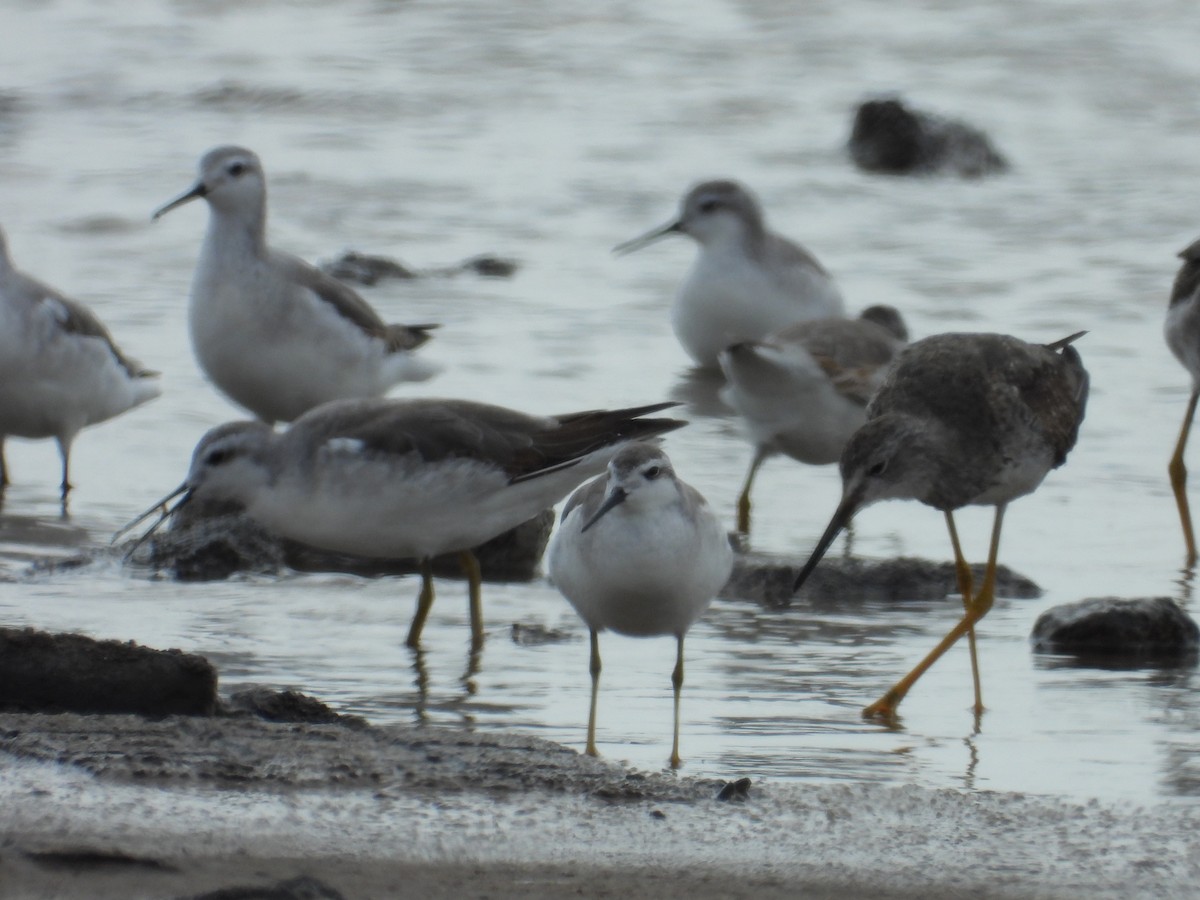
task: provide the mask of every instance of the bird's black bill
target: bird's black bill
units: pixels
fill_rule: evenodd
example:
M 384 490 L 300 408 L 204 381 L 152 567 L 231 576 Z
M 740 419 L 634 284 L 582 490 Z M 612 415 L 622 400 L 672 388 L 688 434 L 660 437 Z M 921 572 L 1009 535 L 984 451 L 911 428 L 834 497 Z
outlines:
M 682 233 L 683 227 L 681 221 L 674 221 L 630 240 L 617 245 L 612 252 L 618 255 L 623 255 L 634 252 L 672 234 Z
M 195 199 L 201 198 L 205 196 L 207 191 L 203 183 L 197 183 L 192 189 L 169 202 L 155 211 L 152 215 L 152 220 L 156 220 L 170 211 Z
M 611 510 L 625 501 L 628 495 L 624 489 L 620 488 L 614 488 L 606 497 L 604 501 L 591 518 L 585 523 L 581 529 L 581 533 L 585 532 L 595 524 L 600 519 Z
M 187 485 L 183 484 L 123 527 L 114 534 L 110 543 L 114 544 L 122 537 L 128 534 L 139 525 L 154 514 L 159 513 L 158 517 L 143 534 L 138 537 L 128 549 L 127 554 L 131 554 L 153 534 L 173 514 L 186 504 L 192 497 L 192 492 Z M 179 498 L 175 505 L 170 505 L 175 498 Z
M 809 558 L 797 577 L 793 589 L 793 594 L 798 591 L 814 570 L 840 532 L 852 519 L 859 505 L 859 498 L 855 495 L 848 495 L 843 498 Z M 790 596 L 784 604 L 790 603 Z

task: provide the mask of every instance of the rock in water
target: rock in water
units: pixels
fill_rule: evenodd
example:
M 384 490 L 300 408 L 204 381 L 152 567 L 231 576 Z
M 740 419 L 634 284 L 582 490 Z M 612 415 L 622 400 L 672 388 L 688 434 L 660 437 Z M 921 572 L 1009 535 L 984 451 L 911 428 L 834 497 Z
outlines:
M 1200 626 L 1170 598 L 1106 598 L 1089 599 L 1052 608 L 1041 615 L 1035 623 L 1031 636 L 1034 648 L 1038 652 L 1069 654 L 1090 662 L 1133 663 L 1178 663 L 1195 658 L 1200 639 Z
M 1008 163 L 983 132 L 969 125 L 911 109 L 897 97 L 884 97 L 865 101 L 857 109 L 849 142 L 850 153 L 855 165 L 866 171 L 890 174 L 923 174 L 948 173 L 968 177 L 977 177 L 1006 170 Z
M 77 634 L 50 634 L 30 629 L 4 629 L 0 629 L 0 709 L 11 711 L 135 714 L 151 717 L 212 714 L 216 705 L 217 672 L 205 658 L 175 650 L 163 651 L 111 640 L 101 641 Z

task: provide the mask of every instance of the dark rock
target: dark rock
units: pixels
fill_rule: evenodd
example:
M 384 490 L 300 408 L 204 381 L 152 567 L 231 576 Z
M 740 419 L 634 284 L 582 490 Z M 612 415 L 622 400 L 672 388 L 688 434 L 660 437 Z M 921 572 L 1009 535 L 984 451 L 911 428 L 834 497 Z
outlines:
M 848 149 L 855 164 L 866 171 L 893 174 L 928 174 L 945 172 L 966 177 L 977 177 L 1006 170 L 1007 162 L 984 133 L 968 125 L 909 108 L 898 97 L 881 97 L 864 102 L 857 108 Z
M 150 717 L 211 714 L 216 706 L 217 673 L 205 658 L 175 650 L 162 651 L 115 641 L 99 641 L 82 635 L 45 633 L 29 629 L 0 629 L 0 709 L 20 711 L 136 714 Z
M 41 868 L 74 872 L 91 871 L 100 869 L 139 868 L 166 871 L 179 871 L 176 867 L 151 858 L 135 857 L 120 851 L 82 847 L 75 847 L 70 849 L 61 849 L 41 851 L 26 851 L 23 855 Z
M 343 894 L 315 878 L 302 876 L 267 886 L 241 886 L 224 888 L 189 897 L 183 900 L 346 900 Z
M 277 690 L 268 686 L 254 685 L 235 690 L 222 706 L 220 712 L 226 715 L 252 715 L 268 721 L 317 724 L 328 723 L 340 723 L 355 727 L 364 727 L 367 721 L 361 717 L 339 714 L 321 701 L 297 691 L 289 690 Z
M 180 581 L 222 580 L 237 572 L 272 574 L 286 567 L 306 572 L 341 572 L 369 577 L 416 573 L 417 561 L 367 558 L 322 551 L 272 534 L 244 515 L 236 505 L 192 501 L 173 517 L 170 527 L 129 552 L 131 560 L 159 570 L 168 570 Z M 528 581 L 536 576 L 555 520 L 552 508 L 473 549 L 484 578 L 491 581 Z M 457 553 L 434 558 L 435 575 L 454 578 L 462 575 Z
M 25 851 L 24 857 L 44 869 L 76 872 L 93 871 L 100 869 L 153 869 L 170 872 L 180 871 L 173 866 L 159 860 L 142 857 L 131 857 L 130 854 L 111 850 L 96 850 L 90 847 L 75 847 L 67 850 Z
M 511 632 L 511 638 L 514 643 L 523 646 L 537 646 L 546 644 L 567 642 L 575 639 L 577 633 L 567 630 L 554 628 L 538 622 L 512 623 Z
M 461 274 L 474 274 L 484 277 L 505 278 L 512 277 L 520 266 L 515 260 L 488 254 L 477 255 L 454 265 L 415 270 L 391 258 L 360 253 L 356 251 L 346 251 L 338 258 L 321 264 L 320 268 L 328 274 L 343 281 L 369 286 L 387 278 L 410 279 L 426 277 L 451 277 Z
M 508 278 L 513 276 L 518 268 L 518 264 L 515 260 L 488 255 L 480 255 L 464 261 L 459 267 L 462 271 L 474 273 L 484 277 Z
M 1052 608 L 1039 616 L 1030 635 L 1036 652 L 1067 654 L 1086 664 L 1194 663 L 1200 643 L 1200 629 L 1195 621 L 1170 598 L 1090 598 Z
M 745 802 L 749 797 L 749 792 L 752 785 L 752 780 L 748 777 L 744 777 L 731 782 L 726 782 L 716 797 L 717 801 L 726 802 L 734 801 L 739 802 Z
M 157 531 L 152 538 L 132 551 L 131 558 L 159 570 L 169 570 L 178 581 L 208 581 L 225 579 L 239 572 L 273 574 L 287 566 L 283 541 L 270 533 L 242 513 L 236 504 L 193 500 L 174 515 L 169 529 Z
M 856 558 L 842 559 L 825 557 L 796 596 L 811 602 L 868 602 L 940 599 L 958 591 L 955 568 L 952 562 L 939 562 L 907 557 L 877 561 Z M 782 606 L 791 602 L 795 580 L 805 560 L 784 560 L 761 554 L 748 553 L 736 556 L 731 579 L 722 592 L 722 597 L 752 600 L 765 606 Z M 1031 599 L 1041 595 L 1041 590 L 1035 583 L 1003 566 L 997 568 L 996 595 L 1010 598 Z M 972 567 L 976 585 L 982 582 L 984 566 L 979 564 Z

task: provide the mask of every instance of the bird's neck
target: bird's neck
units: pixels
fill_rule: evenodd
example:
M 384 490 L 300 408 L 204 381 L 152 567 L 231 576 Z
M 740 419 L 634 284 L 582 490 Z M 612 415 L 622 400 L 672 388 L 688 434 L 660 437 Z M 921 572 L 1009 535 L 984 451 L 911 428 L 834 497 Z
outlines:
M 206 246 L 211 250 L 218 253 L 250 254 L 261 257 L 266 253 L 266 220 L 265 209 L 255 210 L 252 215 L 234 214 L 213 207 L 210 217 L 206 237 Z

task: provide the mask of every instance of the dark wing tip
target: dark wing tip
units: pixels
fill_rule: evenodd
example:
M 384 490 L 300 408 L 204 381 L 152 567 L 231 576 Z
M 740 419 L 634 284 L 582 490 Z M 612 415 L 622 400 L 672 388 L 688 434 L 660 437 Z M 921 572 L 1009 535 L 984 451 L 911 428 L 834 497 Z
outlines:
M 414 325 L 392 324 L 385 326 L 385 336 L 388 350 L 394 352 L 412 350 L 421 346 L 430 340 L 432 336 L 429 332 L 440 327 L 440 325 L 431 323 Z

